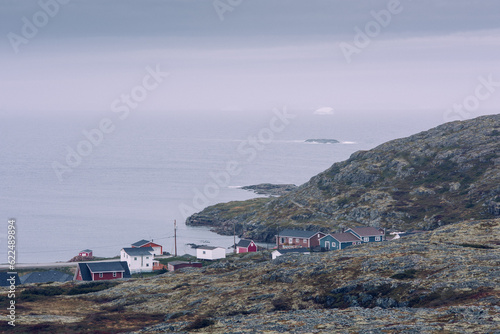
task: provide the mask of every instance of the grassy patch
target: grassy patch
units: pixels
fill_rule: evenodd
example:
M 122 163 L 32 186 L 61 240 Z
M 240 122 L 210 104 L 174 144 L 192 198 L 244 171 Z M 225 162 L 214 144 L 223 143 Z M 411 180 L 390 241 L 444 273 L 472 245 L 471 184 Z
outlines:
M 19 300 L 27 302 L 31 302 L 40 300 L 45 299 L 51 296 L 55 296 L 60 295 L 65 293 L 65 290 L 63 288 L 55 286 L 47 286 L 49 287 L 38 288 L 30 287 L 22 291 L 19 295 Z
M 489 288 L 483 288 L 473 291 L 458 291 L 451 288 L 442 288 L 435 291 L 425 295 L 416 296 L 409 300 L 409 307 L 439 307 L 447 305 L 452 305 L 462 303 L 468 300 L 476 300 L 479 298 L 484 297 L 488 295 L 491 289 Z
M 164 258 L 158 259 L 160 263 L 166 265 L 170 262 L 175 261 L 187 261 L 185 262 L 194 261 L 199 262 L 196 258 L 196 257 L 189 255 L 185 255 L 181 256 L 167 258 Z
M 74 285 L 74 284 L 67 285 L 35 287 L 28 287 L 24 289 L 19 293 L 18 298 L 21 301 L 28 302 L 32 302 L 44 300 L 51 297 L 61 295 L 77 295 L 100 291 L 110 288 L 118 284 L 114 282 L 92 282 L 90 283 Z M 6 302 L 1 297 L 0 303 Z
M 132 278 L 141 278 L 152 277 L 166 273 L 167 271 L 166 269 L 162 269 L 160 270 L 156 270 L 151 272 L 147 272 L 137 273 L 131 275 Z
M 73 287 L 67 292 L 67 295 L 73 295 L 86 294 L 88 293 L 101 291 L 115 286 L 119 283 L 111 282 L 92 282 L 90 283 L 84 284 L 80 284 Z

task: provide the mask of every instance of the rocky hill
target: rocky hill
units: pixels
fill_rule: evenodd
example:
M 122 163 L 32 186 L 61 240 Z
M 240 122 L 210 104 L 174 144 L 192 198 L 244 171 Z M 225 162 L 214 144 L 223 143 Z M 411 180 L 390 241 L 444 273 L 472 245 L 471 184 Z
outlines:
M 500 215 L 500 115 L 491 115 L 465 121 L 451 122 L 412 136 L 387 142 L 369 151 L 358 151 L 345 161 L 336 163 L 330 168 L 289 193 L 277 198 L 260 198 L 247 201 L 224 203 L 209 207 L 187 219 L 187 225 L 212 226 L 217 233 L 232 234 L 234 223 L 240 235 L 262 241 L 272 241 L 279 228 L 318 229 L 327 232 L 335 231 L 347 226 L 365 225 L 400 230 L 422 229 L 429 230 L 448 224 L 471 218 L 480 219 L 491 218 Z
M 208 333 L 418 333 L 495 333 L 500 331 L 500 219 L 478 221 L 466 221 L 393 241 L 359 245 L 342 250 L 306 255 L 285 255 L 274 260 L 265 252 L 238 255 L 199 269 L 192 268 L 143 279 L 137 278 L 126 281 L 97 283 L 93 285 L 72 282 L 18 287 L 16 300 L 17 312 L 16 326 L 11 328 L 5 321 L 0 324 L 0 331 L 14 333 L 165 333 L 190 331 Z M 8 300 L 5 294 L 0 301 L 5 315 Z

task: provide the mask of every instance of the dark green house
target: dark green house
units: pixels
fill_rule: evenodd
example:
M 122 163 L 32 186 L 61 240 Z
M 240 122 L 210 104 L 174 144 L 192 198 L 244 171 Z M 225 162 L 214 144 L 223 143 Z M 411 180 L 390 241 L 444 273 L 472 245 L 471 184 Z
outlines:
M 349 228 L 344 232 L 349 233 L 351 233 L 360 239 L 363 243 L 374 242 L 379 242 L 383 241 L 384 237 L 384 232 L 382 229 L 378 229 L 373 227 L 357 227 L 355 228 Z
M 346 247 L 362 243 L 360 239 L 351 233 L 337 233 L 333 234 L 329 234 L 325 236 L 320 239 L 320 246 L 322 250 L 338 250 L 346 248 Z

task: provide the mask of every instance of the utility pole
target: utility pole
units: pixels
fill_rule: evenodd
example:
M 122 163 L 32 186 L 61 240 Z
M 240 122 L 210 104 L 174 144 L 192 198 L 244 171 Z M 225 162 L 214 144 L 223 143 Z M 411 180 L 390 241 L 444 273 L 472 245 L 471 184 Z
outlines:
M 276 239 L 277 243 L 277 248 L 279 251 L 280 247 L 280 237 L 279 232 L 279 228 L 278 226 L 277 233 L 277 241 Z
M 234 254 L 236 254 L 236 249 L 235 234 L 235 227 L 236 223 L 234 221 L 233 226 L 233 232 L 234 246 L 233 244 L 234 250 Z
M 177 248 L 176 233 L 176 220 L 174 220 L 174 243 L 175 257 L 177 257 Z

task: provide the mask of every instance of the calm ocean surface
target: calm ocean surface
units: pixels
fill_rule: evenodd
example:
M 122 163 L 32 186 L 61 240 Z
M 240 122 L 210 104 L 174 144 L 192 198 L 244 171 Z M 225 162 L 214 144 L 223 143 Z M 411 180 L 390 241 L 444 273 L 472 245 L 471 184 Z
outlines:
M 233 238 L 216 235 L 206 229 L 185 227 L 185 213 L 194 213 L 203 206 L 233 200 L 244 200 L 257 196 L 236 187 L 266 182 L 302 184 L 337 161 L 344 160 L 357 150 L 370 149 L 386 141 L 410 135 L 442 123 L 442 112 L 431 113 L 405 112 L 386 114 L 376 112 L 361 114 L 344 112 L 326 116 L 299 113 L 279 132 L 269 131 L 271 122 L 275 114 L 271 111 L 241 116 L 227 113 L 217 116 L 199 113 L 170 116 L 166 115 L 138 114 L 124 121 L 103 112 L 102 116 L 37 118 L 25 117 L 0 117 L 0 216 L 4 223 L 0 229 L 1 247 L 5 251 L 0 259 L 3 264 L 7 259 L 7 220 L 12 217 L 17 219 L 17 259 L 19 263 L 36 262 L 67 261 L 82 249 L 91 248 L 96 256 L 117 256 L 121 248 L 141 239 L 151 239 L 163 245 L 165 251 L 173 252 L 173 221 L 178 222 L 178 253 L 196 254 L 186 243 L 207 244 L 227 247 L 233 244 Z M 105 135 L 99 145 L 70 172 L 64 172 L 60 182 L 52 166 L 54 160 L 64 165 L 68 146 L 75 150 L 79 142 L 86 139 L 81 131 L 95 129 L 103 117 L 111 118 L 116 130 Z M 211 176 L 225 170 L 228 162 L 236 164 L 239 174 L 220 181 L 223 186 L 215 186 Z M 339 140 L 342 144 L 305 144 L 304 140 L 310 138 L 331 138 Z M 253 148 L 251 138 L 260 134 L 266 143 Z

